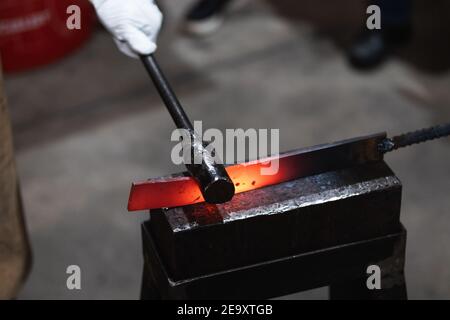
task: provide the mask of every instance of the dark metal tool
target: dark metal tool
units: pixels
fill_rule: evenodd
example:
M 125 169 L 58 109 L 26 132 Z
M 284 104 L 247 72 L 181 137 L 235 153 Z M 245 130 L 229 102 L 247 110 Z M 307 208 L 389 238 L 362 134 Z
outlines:
M 148 55 L 140 57 L 148 73 L 168 110 L 178 129 L 184 129 L 188 134 L 187 140 L 191 149 L 191 162 L 185 164 L 189 172 L 199 186 L 204 199 L 207 203 L 223 203 L 231 200 L 234 195 L 235 191 L 234 185 L 227 173 L 223 165 L 216 163 L 210 152 L 205 148 L 202 140 L 195 132 L 191 122 L 186 114 L 153 55 Z
M 384 139 L 379 145 L 379 151 L 383 153 L 389 152 L 405 147 L 448 136 L 450 135 L 450 123 L 440 125 L 407 133 L 389 138 Z

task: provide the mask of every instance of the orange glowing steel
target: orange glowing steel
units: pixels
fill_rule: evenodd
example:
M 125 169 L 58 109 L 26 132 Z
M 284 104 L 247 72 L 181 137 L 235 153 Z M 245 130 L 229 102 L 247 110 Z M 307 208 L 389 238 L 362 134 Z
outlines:
M 378 150 L 379 143 L 386 137 L 385 133 L 381 133 L 364 137 L 356 138 L 330 144 L 301 149 L 285 153 L 279 156 L 227 167 L 226 169 L 235 186 L 236 193 L 240 193 L 323 172 L 330 170 L 335 170 L 371 161 L 379 161 L 383 159 L 383 155 Z M 179 177 L 151 179 L 145 182 L 133 183 L 130 194 L 128 206 L 129 211 L 182 206 L 204 201 L 200 191 L 194 179 L 188 176 L 177 176 Z M 263 175 L 260 169 L 278 167 L 277 173 L 273 175 Z
M 182 176 L 181 177 L 152 179 L 142 182 L 132 184 L 128 206 L 128 210 L 132 211 L 170 207 L 174 207 L 203 202 L 204 200 L 198 187 L 195 181 L 192 177 Z M 280 157 L 274 157 L 252 162 L 230 166 L 226 168 L 227 172 L 234 183 L 236 193 L 239 193 L 256 189 L 297 178 L 304 171 L 298 164 L 297 157 L 287 154 Z M 260 169 L 274 167 L 278 168 L 277 173 L 272 175 L 262 175 Z

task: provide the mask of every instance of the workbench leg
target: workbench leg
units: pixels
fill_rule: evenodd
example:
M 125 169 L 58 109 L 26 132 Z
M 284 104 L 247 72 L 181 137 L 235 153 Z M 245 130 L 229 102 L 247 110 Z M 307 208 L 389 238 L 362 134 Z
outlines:
M 144 265 L 142 279 L 141 288 L 140 299 L 143 300 L 161 300 L 161 295 L 160 295 L 158 290 L 154 283 L 154 282 L 150 273 L 147 269 L 147 266 Z

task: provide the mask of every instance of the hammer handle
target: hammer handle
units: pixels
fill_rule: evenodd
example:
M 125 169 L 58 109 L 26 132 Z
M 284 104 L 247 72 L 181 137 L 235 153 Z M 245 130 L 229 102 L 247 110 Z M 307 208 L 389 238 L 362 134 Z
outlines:
M 234 185 L 227 173 L 223 165 L 214 162 L 211 154 L 207 149 L 203 147 L 203 143 L 197 136 L 194 131 L 192 124 L 181 105 L 153 55 L 140 56 L 143 63 L 156 88 L 168 110 L 178 129 L 185 129 L 189 131 L 191 138 L 191 145 L 192 159 L 196 159 L 201 158 L 202 164 L 190 163 L 185 165 L 191 175 L 196 181 L 206 202 L 213 203 L 222 203 L 231 200 L 235 192 Z
M 178 129 L 184 129 L 193 130 L 192 124 L 172 89 L 153 55 L 146 55 L 140 57 L 157 90 L 168 110 Z

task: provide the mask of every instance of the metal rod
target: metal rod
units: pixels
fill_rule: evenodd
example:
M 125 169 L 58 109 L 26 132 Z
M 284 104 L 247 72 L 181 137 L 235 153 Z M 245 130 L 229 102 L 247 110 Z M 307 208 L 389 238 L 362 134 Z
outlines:
M 387 138 L 382 141 L 379 146 L 379 152 L 385 153 L 416 144 L 417 144 L 444 137 L 450 136 L 450 123 L 440 125 L 407 133 L 390 138 Z
M 141 56 L 141 60 L 175 123 L 178 128 L 188 130 L 190 137 L 191 159 L 190 163 L 185 163 L 185 165 L 192 176 L 196 181 L 206 202 L 213 203 L 223 203 L 231 200 L 234 195 L 235 191 L 234 185 L 227 173 L 223 165 L 216 163 L 208 150 L 203 145 L 201 138 L 194 131 L 192 124 L 177 98 L 153 55 Z M 196 160 L 201 158 L 201 164 Z
M 177 127 L 176 128 L 193 130 L 192 124 L 188 117 L 177 98 L 174 92 L 165 77 L 161 69 L 155 59 L 153 55 L 148 55 L 140 57 L 155 86 L 168 110 Z

